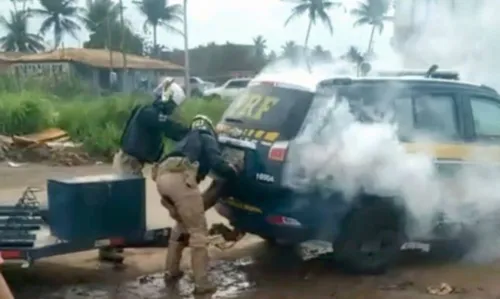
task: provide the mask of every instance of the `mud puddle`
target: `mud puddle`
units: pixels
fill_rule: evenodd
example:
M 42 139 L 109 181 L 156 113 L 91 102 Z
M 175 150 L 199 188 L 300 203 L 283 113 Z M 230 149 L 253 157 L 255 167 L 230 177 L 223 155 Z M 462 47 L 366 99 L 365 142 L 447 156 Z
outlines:
M 16 298 L 23 299 L 81 299 L 85 298 L 114 299 L 141 299 L 206 298 L 220 299 L 231 298 L 248 299 L 285 298 L 292 299 L 307 298 L 350 299 L 355 298 L 388 299 L 404 298 L 429 299 L 437 297 L 430 290 L 440 289 L 443 284 L 451 289 L 443 296 L 450 299 L 461 298 L 500 299 L 500 288 L 497 283 L 500 279 L 500 261 L 482 265 L 462 263 L 438 263 L 422 260 L 406 262 L 383 275 L 375 276 L 355 276 L 343 274 L 329 258 L 320 258 L 304 261 L 288 250 L 268 251 L 261 255 L 241 257 L 230 260 L 212 260 L 210 274 L 219 289 L 214 295 L 202 297 L 193 297 L 191 293 L 193 286 L 190 273 L 188 274 L 174 286 L 166 288 L 161 273 L 143 276 L 127 281 L 86 283 L 52 287 L 44 289 L 28 283 L 18 290 Z
M 210 276 L 218 288 L 217 292 L 207 298 L 251 298 L 258 289 L 274 283 L 287 286 L 290 281 L 301 277 L 305 277 L 307 273 L 302 273 L 301 268 L 305 265 L 301 258 L 293 252 L 283 252 L 272 250 L 266 250 L 258 254 L 226 260 L 212 260 L 210 267 Z M 114 298 L 124 299 L 187 298 L 194 298 L 191 294 L 193 287 L 192 276 L 189 272 L 175 285 L 166 287 L 164 282 L 162 273 L 141 276 L 133 280 L 128 281 L 102 282 L 88 282 L 80 284 L 58 285 L 43 287 L 32 282 L 23 284 L 17 288 L 16 298 L 21 299 L 72 299 L 95 298 L 103 299 Z
M 38 288 L 31 290 L 22 290 L 16 298 L 25 299 L 31 298 L 50 299 L 81 299 L 93 298 L 106 299 L 110 298 L 131 299 L 145 298 L 149 299 L 164 298 L 192 298 L 191 294 L 193 287 L 190 272 L 174 286 L 166 288 L 164 282 L 162 273 L 142 276 L 132 281 L 112 284 L 106 283 L 88 283 L 80 285 L 65 286 L 57 290 L 45 290 Z M 233 261 L 214 261 L 211 265 L 211 274 L 214 281 L 218 285 L 218 290 L 211 298 L 236 298 L 246 292 L 250 292 L 255 285 L 249 278 L 246 272 L 248 268 L 255 262 L 249 258 L 243 258 Z

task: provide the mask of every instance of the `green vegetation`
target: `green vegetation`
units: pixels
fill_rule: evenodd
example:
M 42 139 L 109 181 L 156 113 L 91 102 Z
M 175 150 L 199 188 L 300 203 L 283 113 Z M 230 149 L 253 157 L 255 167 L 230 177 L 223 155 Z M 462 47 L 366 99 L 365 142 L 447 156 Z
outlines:
M 152 97 L 141 94 L 125 95 L 119 94 L 97 97 L 76 84 L 66 82 L 50 86 L 39 81 L 34 80 L 28 85 L 23 86 L 20 91 L 18 86 L 12 84 L 13 81 L 8 78 L 0 78 L 0 121 L 0 134 L 13 135 L 31 133 L 52 127 L 58 127 L 67 131 L 74 141 L 82 142 L 86 151 L 90 154 L 101 157 L 111 157 L 117 149 L 122 130 L 131 110 L 137 104 L 150 102 Z M 211 117 L 216 123 L 227 106 L 227 102 L 219 101 L 210 101 L 202 99 L 194 98 L 186 100 L 174 116 L 177 120 L 187 123 L 195 114 L 202 113 Z M 83 91 L 77 95 L 69 96 L 66 91 L 71 88 Z

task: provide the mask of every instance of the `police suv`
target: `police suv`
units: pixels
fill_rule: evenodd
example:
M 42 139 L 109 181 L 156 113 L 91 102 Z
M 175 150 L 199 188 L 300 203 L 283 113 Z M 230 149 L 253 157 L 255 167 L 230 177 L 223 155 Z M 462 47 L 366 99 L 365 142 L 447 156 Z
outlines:
M 352 113 L 362 122 L 376 121 L 363 114 L 359 107 L 389 100 L 391 109 L 399 128 L 398 134 L 401 141 L 409 150 L 418 150 L 420 145 L 413 137 L 422 132 L 433 137 L 425 143 L 426 150 L 430 150 L 436 165 L 448 170 L 475 162 L 473 153 L 483 149 L 492 162 L 500 161 L 500 95 L 490 87 L 460 81 L 458 72 L 440 71 L 434 66 L 425 71 L 380 72 L 376 76 L 327 78 L 316 82 L 297 82 L 276 77 L 254 79 L 245 91 L 229 106 L 217 127 L 224 154 L 229 158 L 245 165 L 237 183 L 231 186 L 230 196 L 220 201 L 215 208 L 236 228 L 259 236 L 271 242 L 283 244 L 300 244 L 314 239 L 331 244 L 334 256 L 346 270 L 362 273 L 382 273 L 397 260 L 402 249 L 416 249 L 427 252 L 445 248 L 453 251 L 446 254 L 460 256 L 471 248 L 475 239 L 474 228 L 460 223 L 446 221 L 444 206 L 442 217 L 437 217 L 432 235 L 425 240 L 410 240 L 406 231 L 412 217 L 404 205 L 396 204 L 392 198 L 374 194 L 357 193 L 354 200 L 346 200 L 342 192 L 323 192 L 330 187 L 327 181 L 309 188 L 299 190 L 284 183 L 284 173 L 288 164 L 292 163 L 294 141 L 311 119 L 311 114 L 319 102 L 329 105 L 324 99 L 348 99 Z

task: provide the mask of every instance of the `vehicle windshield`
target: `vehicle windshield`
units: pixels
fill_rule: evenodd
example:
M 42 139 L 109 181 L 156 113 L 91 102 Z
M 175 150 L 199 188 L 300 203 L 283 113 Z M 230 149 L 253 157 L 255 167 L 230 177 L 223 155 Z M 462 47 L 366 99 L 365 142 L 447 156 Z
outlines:
M 252 84 L 241 93 L 231 104 L 225 112 L 222 118 L 222 122 L 232 125 L 247 129 L 270 131 L 278 131 L 283 138 L 291 138 L 297 133 L 308 110 L 313 97 L 313 93 L 272 84 L 263 83 L 261 84 Z

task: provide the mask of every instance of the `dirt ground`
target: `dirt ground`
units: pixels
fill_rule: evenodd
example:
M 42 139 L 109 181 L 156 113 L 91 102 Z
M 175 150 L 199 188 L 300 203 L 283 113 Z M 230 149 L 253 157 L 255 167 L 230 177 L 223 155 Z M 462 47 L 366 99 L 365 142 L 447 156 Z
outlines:
M 320 259 L 305 262 L 289 251 L 281 251 L 269 248 L 258 237 L 248 236 L 227 252 L 211 247 L 212 265 L 212 274 L 220 290 L 210 298 L 348 298 L 388 298 L 429 298 L 437 296 L 429 294 L 428 288 L 445 283 L 454 288 L 453 292 L 445 296 L 449 298 L 500 299 L 500 261 L 486 264 L 456 263 L 437 263 L 424 258 L 408 259 L 384 276 L 350 276 L 343 274 L 328 260 Z M 117 270 L 96 261 L 96 252 L 92 251 L 45 259 L 38 262 L 30 269 L 17 269 L 5 268 L 4 273 L 14 288 L 17 298 L 71 299 L 90 298 L 188 298 L 192 285 L 188 277 L 180 281 L 178 287 L 165 288 L 161 276 L 165 255 L 165 249 L 128 249 L 126 253 L 126 268 Z M 15 201 L 26 186 L 44 187 L 47 178 L 109 173 L 111 168 L 106 165 L 78 167 L 51 167 L 40 165 L 25 165 L 15 168 L 0 164 L 0 199 L 4 202 Z M 148 181 L 148 226 L 155 227 L 171 225 L 171 220 L 161 206 L 153 184 Z M 214 211 L 209 211 L 207 216 L 210 223 L 223 221 Z M 188 253 L 182 265 L 188 267 Z M 42 193 L 39 198 L 46 200 Z

